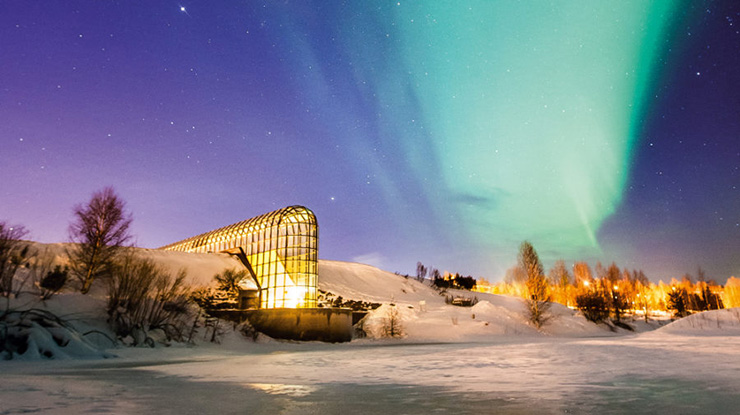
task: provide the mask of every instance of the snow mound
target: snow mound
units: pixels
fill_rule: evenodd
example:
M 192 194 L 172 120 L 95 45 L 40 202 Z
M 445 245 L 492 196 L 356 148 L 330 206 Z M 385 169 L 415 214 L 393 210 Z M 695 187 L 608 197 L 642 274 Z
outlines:
M 711 310 L 691 315 L 673 322 L 655 331 L 659 333 L 678 335 L 712 335 L 717 336 L 740 335 L 740 308 L 733 308 L 729 309 Z
M 365 332 L 368 338 L 376 339 L 394 337 L 407 337 L 406 329 L 411 323 L 418 318 L 418 311 L 407 306 L 384 304 L 372 311 L 363 319 L 362 328 Z
M 586 320 L 581 314 L 562 305 L 553 303 L 550 310 L 553 317 L 539 331 L 527 321 L 525 301 L 517 297 L 452 289 L 440 292 L 431 287 L 428 281 L 424 283 L 363 264 L 336 261 L 320 260 L 319 265 L 319 288 L 350 300 L 374 302 L 384 304 L 366 316 L 363 328 L 370 339 L 384 337 L 383 326 L 387 324 L 390 304 L 395 304 L 399 315 L 398 321 L 406 339 L 412 341 L 499 341 L 511 336 L 539 336 L 546 335 L 566 337 L 582 337 L 614 335 L 606 325 L 597 325 Z M 445 302 L 446 297 L 478 300 L 473 307 L 454 306 Z
M 421 301 L 437 303 L 444 303 L 444 299 L 432 288 L 412 278 L 407 278 L 365 264 L 326 260 L 319 260 L 319 288 L 345 298 L 361 301 L 384 303 L 389 303 L 393 302 L 408 305 L 417 305 Z
M 559 304 L 553 304 L 551 308 L 552 319 L 539 331 L 526 320 L 526 304 L 522 298 L 451 289 L 441 292 L 431 287 L 429 280 L 422 282 L 363 264 L 319 259 L 319 289 L 350 300 L 383 304 L 380 308 L 369 313 L 364 322 L 364 329 L 371 338 L 383 337 L 390 310 L 395 310 L 401 329 L 408 341 L 501 341 L 514 336 L 547 336 L 578 337 L 612 335 L 606 326 L 589 323 L 582 315 Z M 137 256 L 151 260 L 173 275 L 184 269 L 192 286 L 212 285 L 214 275 L 230 268 L 238 268 L 242 265 L 231 256 L 219 254 L 198 254 L 134 248 Z M 100 304 L 75 304 L 81 297 L 75 293 L 67 292 L 56 296 L 48 305 L 63 315 L 84 316 L 84 323 L 101 332 L 106 332 L 105 313 Z M 68 244 L 35 244 L 49 261 L 63 265 L 66 260 L 64 252 Z M 95 284 L 89 298 L 105 299 L 105 284 Z M 470 308 L 446 303 L 446 299 L 460 299 L 477 303 Z

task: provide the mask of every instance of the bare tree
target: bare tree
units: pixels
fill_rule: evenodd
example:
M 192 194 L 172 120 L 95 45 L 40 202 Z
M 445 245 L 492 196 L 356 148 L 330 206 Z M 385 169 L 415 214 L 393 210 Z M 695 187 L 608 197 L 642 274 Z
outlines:
M 121 248 L 130 240 L 129 228 L 132 221 L 130 214 L 125 212 L 125 202 L 119 198 L 110 186 L 94 193 L 90 201 L 85 205 L 77 205 L 74 210 L 75 219 L 69 227 L 70 240 L 76 244 L 68 250 L 72 273 L 81 283 L 80 291 L 84 294 L 89 291 L 94 280 L 101 276 L 109 274 L 112 265 Z
M 390 304 L 386 311 L 385 315 L 383 319 L 383 326 L 382 328 L 384 337 L 391 337 L 389 338 L 401 337 L 404 335 L 403 330 L 400 313 L 396 305 L 394 304 Z
M 426 276 L 428 271 L 427 267 L 422 264 L 421 262 L 417 262 L 417 270 L 416 277 L 418 281 L 423 282 Z
M 531 243 L 526 241 L 521 244 L 518 259 L 519 265 L 525 272 L 527 276 L 526 284 L 529 295 L 527 299 L 528 315 L 529 321 L 539 328 L 550 318 L 548 311 L 550 307 L 548 291 L 548 285 L 543 268 L 537 253 Z
M 27 266 L 29 254 L 29 244 L 21 240 L 28 233 L 23 226 L 13 226 L 9 225 L 4 222 L 0 222 L 0 295 L 7 297 L 13 292 L 13 284 L 16 273 L 20 267 Z

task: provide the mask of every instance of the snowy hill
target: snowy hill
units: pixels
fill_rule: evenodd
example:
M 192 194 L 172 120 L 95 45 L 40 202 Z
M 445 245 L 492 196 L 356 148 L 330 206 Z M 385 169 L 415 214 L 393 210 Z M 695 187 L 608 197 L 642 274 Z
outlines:
M 406 305 L 413 305 L 423 301 L 439 304 L 444 304 L 444 298 L 438 295 L 436 291 L 428 285 L 422 284 L 411 278 L 407 278 L 364 264 L 326 260 L 319 260 L 319 288 L 324 291 L 330 292 L 350 299 L 381 303 L 395 302 Z
M 499 339 L 504 335 L 517 335 L 538 336 L 543 334 L 569 337 L 611 335 L 610 330 L 605 326 L 594 325 L 578 313 L 559 304 L 553 304 L 551 310 L 553 317 L 540 333 L 526 321 L 524 300 L 514 297 L 457 290 L 448 290 L 446 294 L 455 297 L 476 298 L 479 302 L 472 307 L 461 307 L 446 304 L 444 296 L 430 286 L 428 282 L 424 283 L 363 264 L 323 260 L 319 264 L 319 288 L 347 299 L 384 303 L 382 307 L 369 315 L 366 329 L 371 335 L 380 336 L 381 328 L 390 311 L 387 304 L 397 304 L 403 330 L 409 340 L 424 341 L 478 341 Z
M 553 304 L 551 310 L 552 317 L 542 330 L 537 330 L 526 321 L 524 300 L 514 297 L 457 290 L 448 290 L 442 295 L 427 282 L 421 282 L 362 264 L 327 260 L 319 260 L 319 289 L 347 300 L 365 301 L 384 304 L 366 318 L 366 331 L 373 337 L 378 337 L 391 309 L 390 304 L 395 304 L 406 339 L 414 341 L 481 341 L 498 340 L 509 335 L 540 336 L 544 335 L 574 337 L 615 335 L 606 326 L 589 323 L 582 315 L 559 304 Z M 215 254 L 197 254 L 134 248 L 136 255 L 150 259 L 174 274 L 183 269 L 187 272 L 189 282 L 195 286 L 213 285 L 213 276 L 226 269 L 242 267 L 236 259 L 227 255 Z M 64 253 L 65 244 L 34 244 L 44 261 L 63 265 L 66 261 Z M 445 304 L 445 295 L 479 300 L 473 307 L 462 307 Z M 70 302 L 75 293 L 69 293 L 58 298 Z M 96 290 L 99 296 L 106 296 L 101 284 Z
M 740 335 L 740 308 L 732 308 L 730 309 L 712 310 L 699 313 L 688 316 L 675 321 L 657 330 L 655 334 L 690 335 L 715 335 L 719 336 L 736 335 Z

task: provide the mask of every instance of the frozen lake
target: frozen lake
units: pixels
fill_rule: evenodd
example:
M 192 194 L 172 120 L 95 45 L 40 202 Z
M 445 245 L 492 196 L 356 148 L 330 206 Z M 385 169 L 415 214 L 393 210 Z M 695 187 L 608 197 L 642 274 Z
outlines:
M 649 332 L 638 336 L 586 339 L 538 338 L 508 338 L 499 343 L 465 343 L 419 344 L 369 341 L 338 345 L 316 344 L 243 344 L 243 349 L 211 347 L 119 350 L 120 358 L 94 361 L 1 362 L 0 414 L 37 413 L 280 414 L 404 413 L 409 414 L 446 413 L 556 414 L 627 413 L 672 414 L 736 413 L 740 405 L 740 336 L 677 336 Z

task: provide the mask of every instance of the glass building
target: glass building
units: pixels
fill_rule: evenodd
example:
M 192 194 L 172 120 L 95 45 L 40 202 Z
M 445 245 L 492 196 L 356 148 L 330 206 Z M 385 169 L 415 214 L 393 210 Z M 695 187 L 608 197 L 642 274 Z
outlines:
M 227 253 L 237 256 L 246 267 L 258 287 L 260 308 L 316 308 L 318 277 L 318 226 L 316 218 L 312 211 L 302 206 L 290 206 L 263 215 L 227 226 L 165 246 L 159 249 L 186 252 L 211 253 Z

